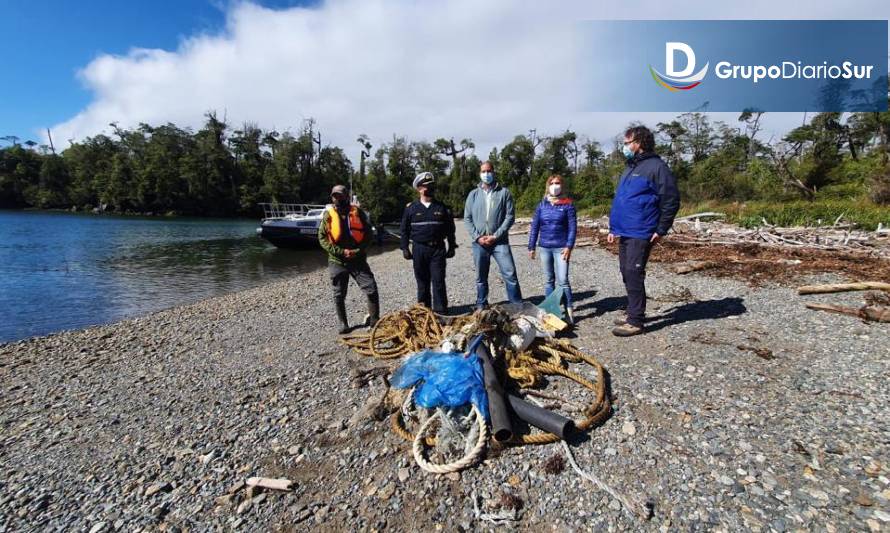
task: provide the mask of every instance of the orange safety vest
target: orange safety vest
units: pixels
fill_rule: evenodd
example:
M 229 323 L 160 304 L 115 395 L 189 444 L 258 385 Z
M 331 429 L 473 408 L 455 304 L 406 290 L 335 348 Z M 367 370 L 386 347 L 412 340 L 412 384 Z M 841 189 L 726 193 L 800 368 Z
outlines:
M 360 243 L 364 240 L 366 232 L 366 228 L 362 221 L 358 207 L 351 205 L 347 219 L 348 229 L 350 234 L 356 243 Z M 333 206 L 329 206 L 327 210 L 330 218 L 328 228 L 328 237 L 331 242 L 335 244 L 339 242 L 343 234 L 339 212 Z

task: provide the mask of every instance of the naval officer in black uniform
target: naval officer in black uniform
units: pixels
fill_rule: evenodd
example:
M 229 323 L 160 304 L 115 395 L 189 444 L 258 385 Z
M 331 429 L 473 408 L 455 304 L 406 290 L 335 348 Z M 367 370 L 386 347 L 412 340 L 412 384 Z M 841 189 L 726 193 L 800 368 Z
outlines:
M 450 209 L 441 202 L 434 199 L 434 178 L 431 172 L 423 172 L 414 179 L 413 186 L 418 192 L 419 199 L 407 205 L 404 211 L 401 223 L 401 247 L 405 259 L 412 259 L 417 288 L 417 301 L 437 313 L 446 314 L 448 306 L 445 280 L 446 268 L 446 258 L 454 257 L 456 248 L 454 219 Z M 413 244 L 413 253 L 409 246 L 409 242 Z M 432 283 L 432 298 L 429 290 Z

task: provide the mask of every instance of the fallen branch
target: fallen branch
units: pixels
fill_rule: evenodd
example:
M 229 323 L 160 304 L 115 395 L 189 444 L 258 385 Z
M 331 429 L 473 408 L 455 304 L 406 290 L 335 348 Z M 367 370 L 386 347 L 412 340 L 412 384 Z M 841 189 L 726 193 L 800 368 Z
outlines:
M 808 303 L 804 305 L 810 309 L 819 310 L 854 316 L 866 321 L 886 323 L 890 323 L 890 307 L 876 306 L 864 306 L 858 309 L 852 307 L 829 304 Z
M 851 291 L 874 290 L 890 291 L 890 283 L 880 282 L 858 282 L 854 283 L 844 283 L 836 284 L 814 285 L 802 286 L 798 288 L 798 295 L 832 293 Z

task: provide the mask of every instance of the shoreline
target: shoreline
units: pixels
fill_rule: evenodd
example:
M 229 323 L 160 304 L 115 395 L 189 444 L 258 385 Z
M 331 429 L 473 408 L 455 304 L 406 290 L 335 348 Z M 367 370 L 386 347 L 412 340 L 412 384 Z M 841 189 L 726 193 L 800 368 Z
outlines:
M 101 217 L 115 217 L 129 219 L 164 220 L 168 221 L 187 220 L 211 221 L 215 220 L 253 222 L 258 224 L 261 219 L 261 213 L 255 217 L 244 215 L 227 217 L 223 216 L 213 216 L 191 215 L 160 213 L 148 213 L 105 211 L 95 212 L 91 210 L 77 209 L 77 210 L 58 208 L 16 207 L 0 207 L 0 211 L 4 211 L 12 213 L 29 213 L 83 215 Z
M 514 525 L 527 530 L 553 525 L 563 529 L 793 529 L 832 525 L 839 529 L 868 529 L 888 515 L 888 435 L 885 421 L 890 410 L 890 350 L 880 343 L 886 327 L 807 310 L 788 286 L 751 287 L 737 280 L 671 273 L 658 263 L 650 266 L 650 334 L 617 340 L 607 332 L 624 299 L 615 259 L 605 249 L 579 248 L 571 261 L 578 322 L 575 344 L 599 359 L 611 375 L 614 413 L 572 450 L 580 466 L 628 494 L 653 503 L 653 518 L 633 523 L 610 498 L 568 470 L 550 475 L 542 465 L 563 451 L 557 446 L 511 448 L 452 479 L 425 475 L 415 467 L 407 444 L 391 433 L 387 422 L 352 417 L 382 390 L 377 383 L 355 387 L 352 378 L 361 371 L 390 365 L 358 356 L 338 344 L 326 269 L 117 322 L 0 345 L 0 367 L 5 394 L 0 395 L 0 463 L 8 473 L 0 503 L 0 529 L 74 527 L 129 530 L 235 528 L 249 531 L 311 526 L 332 529 L 477 529 L 489 526 L 473 513 L 473 493 L 482 512 L 498 513 L 502 494 L 509 493 L 523 502 Z M 379 282 L 383 313 L 409 306 L 414 297 L 409 263 L 392 250 L 368 258 Z M 475 294 L 469 245 L 460 228 L 458 256 L 447 264 L 451 306 L 470 305 Z M 515 245 L 513 249 L 524 297 L 540 297 L 540 267 Z M 251 493 L 239 485 L 254 475 L 291 478 L 297 486 L 291 493 Z M 352 283 L 346 303 L 352 323 L 364 315 L 364 298 Z M 504 300 L 504 290 L 493 267 L 492 301 Z M 832 301 L 857 301 L 857 294 L 831 295 Z M 770 351 L 774 358 L 762 358 L 742 345 Z

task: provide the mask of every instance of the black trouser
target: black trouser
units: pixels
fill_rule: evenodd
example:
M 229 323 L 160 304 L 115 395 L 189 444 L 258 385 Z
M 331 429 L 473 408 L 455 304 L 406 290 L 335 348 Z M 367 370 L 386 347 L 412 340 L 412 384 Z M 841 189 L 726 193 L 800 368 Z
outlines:
M 648 239 L 621 237 L 619 244 L 619 267 L 627 293 L 627 323 L 639 327 L 643 327 L 646 307 L 645 270 L 652 244 Z
M 445 248 L 444 243 L 436 243 L 432 246 L 418 242 L 414 242 L 413 249 L 413 265 L 417 288 L 417 301 L 437 313 L 444 314 L 447 310 L 448 304 L 445 280 L 446 268 Z M 432 285 L 432 299 L 430 292 L 430 285 Z
M 344 301 L 347 295 L 348 283 L 350 276 L 354 279 L 362 291 L 370 298 L 376 298 L 378 292 L 375 278 L 366 260 L 362 259 L 357 261 L 347 262 L 345 266 L 329 262 L 328 269 L 333 288 L 335 302 Z

